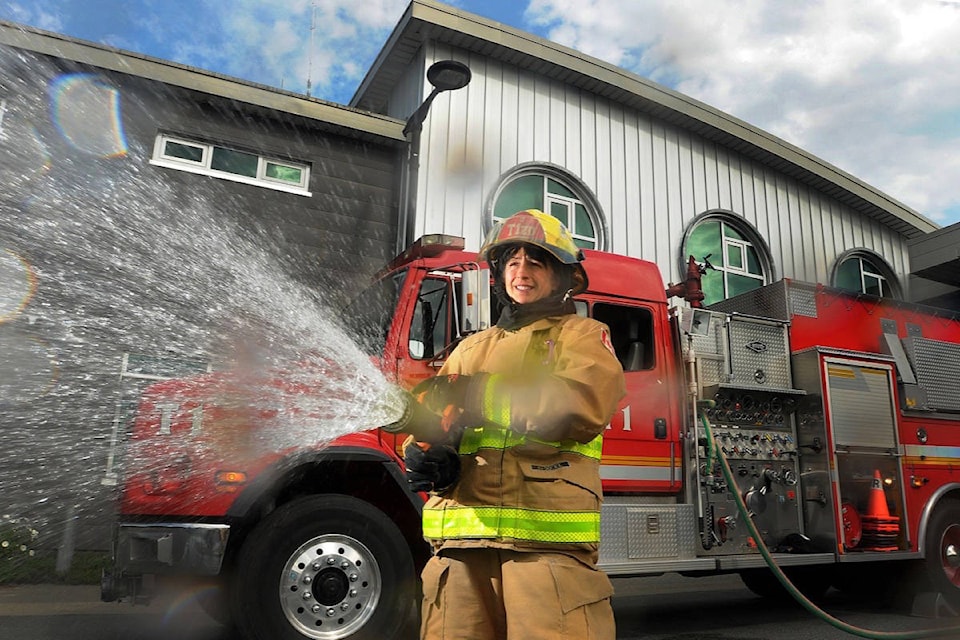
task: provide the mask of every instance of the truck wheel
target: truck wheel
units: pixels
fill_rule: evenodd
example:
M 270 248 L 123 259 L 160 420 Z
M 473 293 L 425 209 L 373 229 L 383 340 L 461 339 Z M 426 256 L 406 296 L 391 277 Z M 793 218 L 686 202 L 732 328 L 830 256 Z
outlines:
M 933 590 L 942 594 L 953 607 L 960 608 L 960 502 L 950 501 L 937 508 L 931 519 L 926 533 L 925 548 L 925 574 Z
M 416 577 L 411 551 L 398 527 L 383 513 L 368 503 L 350 496 L 330 494 L 300 498 L 280 507 L 256 527 L 240 551 L 232 593 L 233 617 L 236 627 L 247 637 L 259 640 L 301 639 L 330 640 L 393 639 L 406 633 L 416 610 Z

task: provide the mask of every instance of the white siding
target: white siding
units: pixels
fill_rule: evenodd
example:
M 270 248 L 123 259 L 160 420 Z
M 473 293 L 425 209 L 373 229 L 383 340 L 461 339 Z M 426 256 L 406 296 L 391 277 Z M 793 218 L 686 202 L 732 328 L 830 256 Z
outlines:
M 684 232 L 695 217 L 710 210 L 729 211 L 746 219 L 768 243 L 775 270 L 773 276 L 828 283 L 836 258 L 846 250 L 858 248 L 872 249 L 889 263 L 903 286 L 908 266 L 906 240 L 887 227 L 856 212 L 828 196 L 726 148 L 621 105 L 523 69 L 434 43 L 425 46 L 425 67 L 437 59 L 455 59 L 470 65 L 473 80 L 466 88 L 438 96 L 425 124 L 417 200 L 416 234 L 443 232 L 466 236 L 468 248 L 477 249 L 482 239 L 483 219 L 492 204 L 491 197 L 500 177 L 520 163 L 533 162 L 558 165 L 580 179 L 599 200 L 608 233 L 608 250 L 654 261 L 668 281 L 680 279 L 680 248 Z

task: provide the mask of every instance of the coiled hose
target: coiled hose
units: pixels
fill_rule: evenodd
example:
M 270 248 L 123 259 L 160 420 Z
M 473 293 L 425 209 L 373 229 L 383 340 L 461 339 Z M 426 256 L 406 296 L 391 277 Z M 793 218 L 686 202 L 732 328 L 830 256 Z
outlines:
M 741 495 L 737 490 L 733 474 L 725 455 L 717 451 L 708 419 L 703 413 L 698 411 L 698 417 L 704 427 L 708 449 L 708 469 L 712 468 L 714 461 L 719 461 L 727 486 L 732 488 L 731 492 L 735 497 L 738 511 L 743 521 L 747 523 L 747 527 L 768 567 L 780 583 L 801 606 L 821 620 L 840 630 L 860 637 L 877 640 L 909 640 L 942 637 L 960 632 L 960 626 L 900 632 L 889 632 L 864 629 L 847 623 L 832 616 L 818 607 L 794 586 L 773 559 L 754 522 Z

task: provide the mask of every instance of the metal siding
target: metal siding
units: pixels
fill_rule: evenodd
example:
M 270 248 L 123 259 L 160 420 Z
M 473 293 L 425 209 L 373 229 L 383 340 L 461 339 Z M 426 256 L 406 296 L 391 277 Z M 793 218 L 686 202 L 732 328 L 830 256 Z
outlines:
M 638 248 L 633 250 L 639 252 L 630 254 L 651 259 L 655 254 L 655 248 L 657 241 L 657 235 L 655 230 L 653 213 L 656 205 L 656 194 L 654 189 L 655 179 L 655 169 L 653 123 L 649 118 L 638 117 L 638 155 L 640 159 L 639 174 L 640 202 L 635 217 L 635 222 L 627 225 L 637 229 L 636 233 L 640 240 Z M 670 280 L 674 274 L 673 270 L 663 271 L 666 280 Z
M 480 53 L 467 54 L 443 43 L 432 48 L 427 61 L 451 57 L 468 63 L 473 71 L 472 84 L 451 96 L 439 96 L 427 122 L 430 143 L 423 148 L 422 160 L 431 170 L 421 172 L 417 231 L 465 234 L 468 248 L 480 246 L 482 207 L 487 206 L 501 177 L 523 161 L 558 164 L 583 181 L 599 201 L 609 234 L 609 249 L 654 261 L 668 281 L 680 277 L 678 251 L 687 227 L 696 216 L 712 210 L 727 210 L 744 218 L 764 239 L 770 250 L 775 276 L 827 283 L 837 257 L 850 247 L 870 248 L 885 259 L 903 283 L 907 265 L 905 240 L 880 223 L 870 220 L 830 196 L 726 147 L 576 87 L 505 62 L 489 62 Z M 444 171 L 450 153 L 462 154 L 465 148 L 481 160 L 473 181 L 449 180 Z M 438 211 L 454 201 L 468 221 L 456 220 L 453 206 L 445 216 Z M 474 120 L 482 116 L 485 122 L 479 128 Z
M 610 222 L 611 248 L 618 253 L 637 255 L 642 242 L 642 225 L 639 221 L 643 217 L 641 180 L 643 172 L 640 159 L 638 142 L 640 135 L 636 114 L 628 114 L 624 124 L 625 132 L 623 175 L 625 216 L 614 216 Z M 637 167 L 638 171 L 632 174 L 626 171 L 627 166 Z M 627 221 L 632 218 L 639 220 L 635 225 L 630 225 Z

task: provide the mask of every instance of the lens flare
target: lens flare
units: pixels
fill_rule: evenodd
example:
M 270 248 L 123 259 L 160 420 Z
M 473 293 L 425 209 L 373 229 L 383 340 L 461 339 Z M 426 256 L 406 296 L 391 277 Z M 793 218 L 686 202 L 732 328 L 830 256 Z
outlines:
M 5 322 L 19 315 L 28 304 L 36 292 L 37 282 L 36 274 L 28 261 L 17 253 L 9 249 L 5 249 L 0 252 L 0 324 Z
M 50 84 L 52 119 L 61 135 L 76 149 L 102 157 L 119 157 L 127 154 L 127 144 L 122 126 L 119 91 L 100 77 L 92 74 L 75 74 L 61 77 Z

